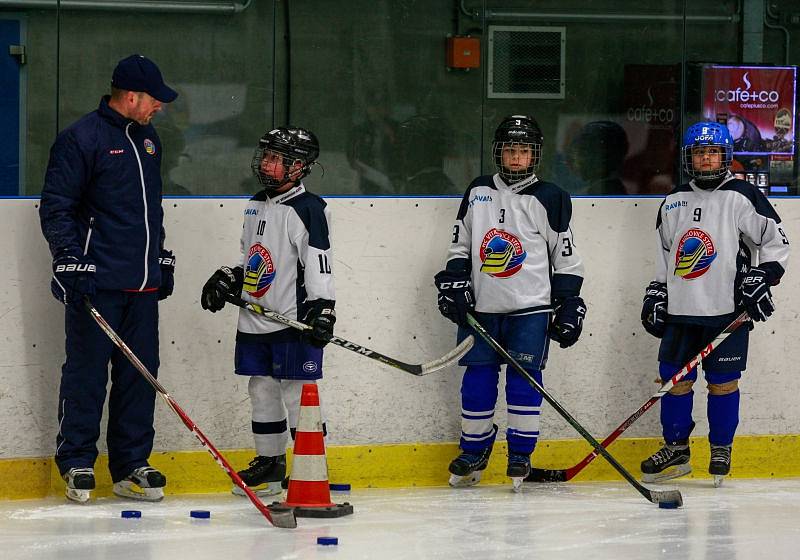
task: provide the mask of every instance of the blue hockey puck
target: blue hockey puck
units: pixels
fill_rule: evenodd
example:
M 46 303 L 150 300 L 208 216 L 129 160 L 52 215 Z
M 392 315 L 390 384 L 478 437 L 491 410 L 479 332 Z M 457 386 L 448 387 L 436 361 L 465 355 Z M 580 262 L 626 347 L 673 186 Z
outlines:
M 334 545 L 338 545 L 338 538 L 336 537 L 318 537 L 317 540 L 317 544 L 320 545 L 327 546 Z
M 211 515 L 210 516 L 210 511 L 206 510 L 191 510 L 190 513 L 190 517 L 192 518 L 203 519 L 209 519 Z
M 122 510 L 121 513 L 121 517 L 124 518 L 141 518 L 142 514 L 140 510 Z
M 659 502 L 658 504 L 659 508 L 664 509 L 676 509 L 680 507 L 680 504 L 677 502 Z
M 351 489 L 351 485 L 345 483 L 341 484 L 337 484 L 331 483 L 329 486 L 331 491 L 350 491 Z

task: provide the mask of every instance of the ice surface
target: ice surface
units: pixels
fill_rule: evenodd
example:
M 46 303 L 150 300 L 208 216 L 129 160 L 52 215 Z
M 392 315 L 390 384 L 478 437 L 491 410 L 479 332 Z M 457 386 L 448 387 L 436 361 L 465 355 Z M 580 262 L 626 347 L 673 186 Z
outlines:
M 332 559 L 457 559 L 474 560 L 515 558 L 536 559 L 700 559 L 704 560 L 795 559 L 800 538 L 800 480 L 729 480 L 717 490 L 709 480 L 676 481 L 684 497 L 684 506 L 678 510 L 658 509 L 625 483 L 549 484 L 525 485 L 522 494 L 513 493 L 510 486 L 479 485 L 473 488 L 357 489 L 349 493 L 333 493 L 333 501 L 354 503 L 355 515 L 329 520 L 300 518 L 296 530 L 272 528 L 248 500 L 230 495 L 169 496 L 161 503 L 137 503 L 116 498 L 97 499 L 84 506 L 53 497 L 45 500 L 0 502 L 0 532 L 5 560 L 16 559 L 217 560 Z M 194 509 L 210 509 L 211 519 L 191 519 L 188 512 Z M 316 543 L 319 536 L 339 537 L 339 546 L 321 546 Z M 121 519 L 122 509 L 141 509 L 142 519 Z

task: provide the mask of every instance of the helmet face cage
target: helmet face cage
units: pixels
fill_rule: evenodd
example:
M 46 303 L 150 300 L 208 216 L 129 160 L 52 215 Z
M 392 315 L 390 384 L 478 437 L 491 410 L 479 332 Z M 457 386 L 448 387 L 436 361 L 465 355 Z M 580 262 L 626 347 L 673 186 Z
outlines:
M 251 162 L 251 170 L 262 185 L 269 189 L 276 189 L 290 182 L 297 182 L 310 173 L 310 168 L 315 162 L 319 154 L 319 144 L 314 134 L 303 128 L 286 128 L 280 127 L 269 132 L 260 138 Z M 285 175 L 281 178 L 275 178 L 263 172 L 260 165 L 267 153 L 275 153 L 282 157 Z M 300 168 L 292 172 L 294 165 L 299 164 Z
M 505 118 L 496 129 L 492 149 L 495 166 L 499 174 L 503 179 L 511 184 L 516 183 L 532 176 L 538 170 L 541 160 L 543 136 L 537 122 L 532 117 L 521 115 L 514 115 Z M 529 147 L 531 156 L 529 165 L 522 169 L 513 171 L 503 165 L 503 150 L 517 147 Z
M 702 180 L 720 178 L 726 175 L 731 167 L 733 159 L 733 140 L 726 125 L 714 122 L 700 122 L 689 127 L 685 133 L 682 151 L 682 163 L 687 174 L 693 178 Z M 718 147 L 721 153 L 719 169 L 711 170 L 694 169 L 692 150 L 697 147 Z
M 493 142 L 493 153 L 495 166 L 500 176 L 512 185 L 533 175 L 538 168 L 541 160 L 541 153 L 542 147 L 541 143 L 521 142 Z M 518 147 L 529 147 L 531 155 L 530 163 L 526 168 L 516 171 L 506 168 L 503 164 L 503 151 L 507 148 L 515 148 Z

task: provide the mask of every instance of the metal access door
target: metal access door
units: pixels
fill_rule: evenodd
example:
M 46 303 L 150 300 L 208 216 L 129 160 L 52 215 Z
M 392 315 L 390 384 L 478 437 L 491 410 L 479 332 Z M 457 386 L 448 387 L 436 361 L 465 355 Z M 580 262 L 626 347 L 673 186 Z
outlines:
M 20 41 L 20 21 L 12 19 L 0 19 L 0 196 L 14 196 L 22 194 L 21 176 L 20 97 L 20 80 L 21 66 L 24 62 L 24 51 Z

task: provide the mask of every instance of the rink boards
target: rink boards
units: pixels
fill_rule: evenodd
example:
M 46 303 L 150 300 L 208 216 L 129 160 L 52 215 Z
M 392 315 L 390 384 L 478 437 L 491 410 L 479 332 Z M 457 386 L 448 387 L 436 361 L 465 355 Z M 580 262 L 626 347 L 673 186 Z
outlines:
M 603 437 L 655 392 L 657 342 L 640 328 L 639 313 L 642 291 L 654 271 L 654 224 L 659 198 L 575 198 L 575 240 L 587 267 L 583 294 L 589 308 L 582 340 L 568 351 L 553 347 L 544 380 L 554 396 L 594 435 Z M 459 198 L 327 198 L 333 214 L 333 244 L 337 294 L 337 335 L 406 361 L 419 363 L 441 355 L 454 346 L 454 329 L 436 310 L 432 276 L 442 267 Z M 219 448 L 228 449 L 239 466 L 252 456 L 246 379 L 232 374 L 236 310 L 228 309 L 213 315 L 201 310 L 198 301 L 203 282 L 220 265 L 236 262 L 245 198 L 165 199 L 167 246 L 177 254 L 176 294 L 161 305 L 161 382 Z M 63 359 L 63 310 L 49 294 L 50 257 L 39 228 L 36 199 L 11 199 L 0 202 L 0 216 L 6 233 L 0 241 L 6 259 L 0 276 L 0 425 L 4 434 L 0 446 L 0 497 L 35 496 L 52 488 L 50 457 L 57 428 L 56 413 L 59 370 Z M 331 475 L 360 486 L 422 485 L 443 483 L 443 470 L 454 452 L 459 430 L 459 367 L 417 378 L 335 347 L 327 350 L 321 399 L 330 431 L 328 440 Z M 785 281 L 775 290 L 776 315 L 752 333 L 750 366 L 743 379 L 741 420 L 734 458 L 735 476 L 794 476 L 793 466 L 800 458 L 800 410 L 794 406 L 794 372 L 800 359 L 793 323 L 800 312 L 799 268 L 794 252 Z M 172 414 L 158 402 L 154 464 L 165 467 L 172 491 L 206 491 L 226 486 L 225 476 Z M 577 462 L 590 448 L 548 407 L 542 417 L 543 440 L 533 462 L 542 466 L 567 467 Z M 658 412 L 653 410 L 634 424 L 611 449 L 633 468 L 658 444 Z M 800 237 L 800 203 L 790 199 L 773 199 L 791 241 Z M 696 437 L 707 434 L 704 383 L 697 383 L 695 411 Z M 499 446 L 488 475 L 502 479 L 503 454 Z M 24 471 L 32 486 L 22 493 L 9 489 Z M 694 459 L 704 472 L 706 447 L 699 440 Z M 585 475 L 603 479 L 605 470 L 591 466 Z M 503 429 L 505 412 L 500 404 L 497 421 Z M 197 483 L 179 484 L 183 472 Z

